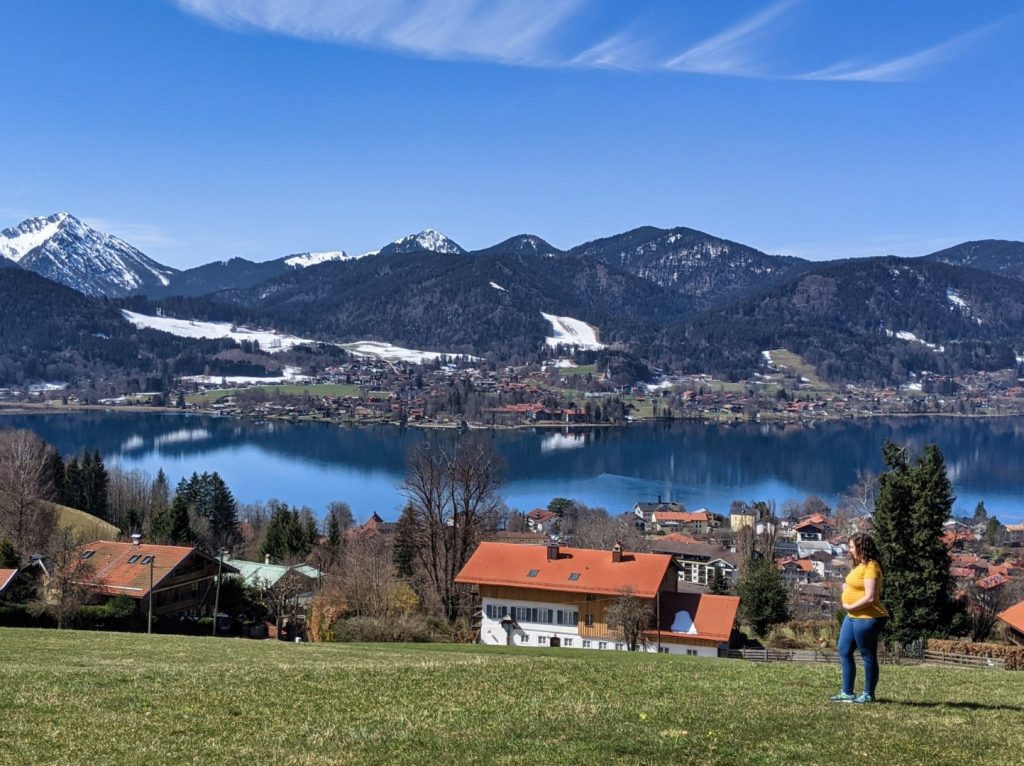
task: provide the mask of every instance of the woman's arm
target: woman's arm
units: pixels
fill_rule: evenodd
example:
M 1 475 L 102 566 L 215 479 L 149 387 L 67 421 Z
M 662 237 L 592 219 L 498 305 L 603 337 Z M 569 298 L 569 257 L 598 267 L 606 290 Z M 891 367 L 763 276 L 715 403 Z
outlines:
M 852 611 L 861 607 L 872 603 L 875 599 L 875 595 L 877 587 L 877 579 L 863 579 L 865 595 L 861 598 L 848 604 L 843 605 L 847 611 Z

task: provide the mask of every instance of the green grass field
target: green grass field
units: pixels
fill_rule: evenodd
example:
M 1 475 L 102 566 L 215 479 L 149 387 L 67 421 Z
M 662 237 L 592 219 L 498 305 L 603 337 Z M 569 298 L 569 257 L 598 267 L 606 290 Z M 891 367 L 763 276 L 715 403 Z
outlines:
M 0 629 L 0 763 L 5 764 L 483 764 L 699 764 L 706 766 L 841 764 L 1020 766 L 1024 749 L 1024 673 L 917 667 L 883 668 L 879 703 L 863 706 L 829 704 L 825 698 L 837 689 L 838 669 L 830 666 L 773 664 L 574 650 L 487 649 L 452 645 L 300 645 L 246 640 Z
M 272 398 L 290 396 L 357 396 L 361 393 L 359 385 L 341 384 L 314 384 L 310 385 L 292 384 L 281 384 L 279 385 L 255 386 L 240 388 L 213 390 L 198 394 L 192 394 L 187 397 L 188 402 L 205 406 L 227 396 L 232 396 L 242 392 L 262 391 Z
M 58 504 L 52 504 L 56 512 L 59 526 L 74 532 L 84 540 L 94 540 L 101 539 L 116 540 L 121 533 L 118 527 L 83 511 Z

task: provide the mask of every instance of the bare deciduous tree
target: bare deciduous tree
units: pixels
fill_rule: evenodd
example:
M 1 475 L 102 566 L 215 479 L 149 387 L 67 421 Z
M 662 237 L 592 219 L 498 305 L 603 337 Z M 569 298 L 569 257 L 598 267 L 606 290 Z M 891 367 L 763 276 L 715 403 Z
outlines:
M 634 590 L 630 585 L 619 589 L 619 595 L 606 611 L 606 617 L 609 628 L 620 630 L 629 651 L 636 651 L 638 647 L 643 641 L 643 634 L 650 626 L 655 612 L 647 601 L 637 596 Z
M 485 439 L 477 435 L 467 435 L 451 446 L 428 440 L 412 448 L 409 454 L 407 475 L 401 489 L 407 498 L 414 545 L 413 567 L 421 577 L 421 595 L 429 606 L 448 619 L 455 620 L 468 604 L 468 591 L 454 583 L 455 577 L 478 544 L 484 519 L 501 508 L 501 500 L 496 494 L 504 469 L 504 461 Z
M 571 542 L 573 546 L 581 548 L 608 550 L 617 542 L 626 550 L 641 552 L 649 550 L 649 541 L 632 523 L 621 518 L 612 518 L 604 508 L 590 508 L 576 502 L 573 509 L 566 514 L 572 518 Z
M 49 614 L 56 620 L 58 628 L 66 628 L 80 608 L 89 601 L 94 570 L 90 561 L 83 558 L 78 537 L 68 529 L 58 529 L 52 536 L 46 560 L 48 576 L 42 579 L 34 611 Z
M 48 459 L 51 448 L 41 439 L 30 431 L 7 429 L 0 432 L 0 538 L 8 539 L 23 560 L 32 554 L 44 551 L 56 524 L 56 515 L 50 500 L 54 489 L 48 470 Z
M 972 640 L 978 642 L 987 641 L 997 621 L 997 615 L 1019 601 L 1024 594 L 1024 587 L 1011 583 L 989 589 L 982 588 L 978 584 L 973 584 L 966 590 L 965 597 L 971 622 Z

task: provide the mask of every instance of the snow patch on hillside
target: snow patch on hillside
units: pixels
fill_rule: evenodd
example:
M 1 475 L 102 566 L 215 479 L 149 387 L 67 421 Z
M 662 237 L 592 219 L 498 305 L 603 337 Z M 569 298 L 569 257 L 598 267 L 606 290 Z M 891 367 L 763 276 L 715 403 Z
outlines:
M 505 288 L 496 283 L 492 281 L 489 283 L 491 287 L 497 290 L 505 292 L 508 292 Z
M 206 375 L 188 376 L 180 378 L 180 380 L 206 385 L 216 386 L 221 385 L 252 385 L 298 383 L 310 381 L 309 376 L 299 374 L 299 367 L 285 367 L 281 376 L 226 376 Z
M 968 312 L 970 310 L 969 306 L 965 300 L 953 289 L 947 289 L 946 293 L 948 301 L 952 304 L 953 307 L 957 307 Z
M 349 256 L 343 251 L 324 251 L 322 252 L 311 252 L 294 255 L 285 259 L 285 264 L 296 268 L 303 268 L 331 261 L 341 261 L 352 260 L 360 256 Z
M 541 312 L 542 317 L 552 325 L 553 335 L 545 338 L 546 344 L 551 347 L 564 346 L 575 346 L 582 349 L 599 350 L 606 346 L 598 341 L 598 329 L 582 321 L 569 317 L 562 317 Z
M 214 339 L 229 338 L 236 341 L 257 341 L 264 352 L 273 353 L 290 349 L 300 345 L 327 343 L 268 330 L 234 326 L 229 323 L 150 316 L 123 309 L 122 313 L 135 327 L 154 329 L 182 337 Z M 464 355 L 448 352 L 424 351 L 404 348 L 377 341 L 359 341 L 350 343 L 331 342 L 356 356 L 377 358 L 391 362 L 405 362 L 419 364 L 433 361 L 442 356 L 453 358 Z M 303 378 L 297 374 L 298 368 L 286 368 L 284 376 L 277 378 L 248 378 L 243 376 L 198 376 L 188 379 L 206 383 L 204 378 L 209 377 L 213 383 L 219 383 L 222 379 L 230 383 L 263 382 L 267 383 L 295 381 Z M 471 361 L 479 358 L 466 355 Z
M 319 342 L 269 330 L 253 329 L 233 325 L 227 322 L 215 322 L 146 315 L 126 310 L 122 310 L 124 317 L 135 326 L 141 329 L 147 328 L 169 333 L 180 337 L 214 339 L 229 338 L 237 342 L 246 341 L 257 341 L 262 351 L 274 353 L 290 349 L 300 345 L 315 344 Z
M 885 332 L 888 337 L 894 337 L 898 339 L 910 342 L 915 342 L 923 345 L 930 349 L 939 353 L 944 353 L 944 347 L 938 344 L 934 344 L 919 338 L 914 333 L 907 331 L 893 331 L 887 329 Z
M 442 356 L 451 358 L 463 355 L 443 352 L 423 351 L 403 348 L 387 343 L 375 341 L 360 341 L 352 343 L 338 344 L 352 355 L 363 357 L 373 357 L 392 362 L 404 362 L 418 364 L 434 361 Z M 466 355 L 471 361 L 479 358 Z

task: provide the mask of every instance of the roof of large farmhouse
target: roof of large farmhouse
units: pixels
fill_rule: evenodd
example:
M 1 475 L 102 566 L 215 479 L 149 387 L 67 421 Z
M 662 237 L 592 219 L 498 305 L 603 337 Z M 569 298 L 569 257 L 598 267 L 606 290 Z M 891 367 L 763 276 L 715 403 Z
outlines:
M 668 635 L 698 639 L 709 639 L 721 642 L 728 641 L 735 623 L 740 599 L 735 596 L 726 596 L 703 593 L 661 593 L 660 628 L 662 636 Z M 648 634 L 657 634 L 657 631 L 648 631 Z
M 206 557 L 203 553 L 192 547 L 159 545 L 144 543 L 120 542 L 100 540 L 83 545 L 79 549 L 84 561 L 88 562 L 90 573 L 83 579 L 85 583 L 108 595 L 125 595 L 135 598 L 144 598 L 149 592 L 151 586 L 156 587 L 193 554 Z M 237 573 L 236 569 L 224 563 L 223 573 Z
M 707 522 L 710 519 L 709 512 L 704 510 L 691 512 L 683 511 L 664 511 L 658 510 L 653 513 L 653 518 L 659 523 L 670 523 L 674 522 L 679 523 Z
M 629 587 L 639 597 L 650 598 L 656 596 L 672 561 L 667 555 L 623 552 L 619 562 L 614 562 L 611 551 L 561 547 L 555 560 L 548 560 L 548 546 L 528 546 L 484 541 L 477 549 L 455 579 L 457 583 L 466 584 L 509 586 L 541 590 L 609 594 L 617 595 Z
M 1024 634 L 1024 599 L 997 615 L 998 618 L 1015 630 Z

